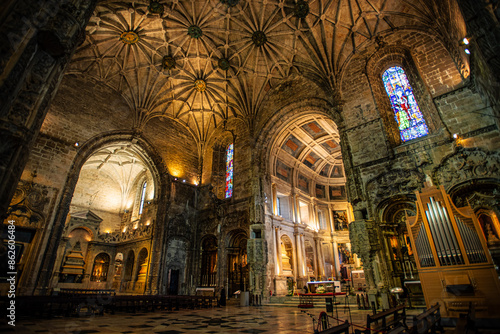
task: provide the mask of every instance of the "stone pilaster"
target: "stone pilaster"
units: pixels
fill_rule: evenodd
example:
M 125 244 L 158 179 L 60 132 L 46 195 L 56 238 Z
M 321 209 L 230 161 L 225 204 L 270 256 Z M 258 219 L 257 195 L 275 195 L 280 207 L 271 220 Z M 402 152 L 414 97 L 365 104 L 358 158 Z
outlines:
M 0 214 L 4 215 L 28 158 L 28 152 L 39 131 L 51 101 L 55 94 L 66 67 L 78 43 L 83 40 L 85 27 L 92 13 L 97 0 L 85 1 L 81 0 L 61 5 L 56 1 L 42 1 L 39 8 L 30 8 L 26 2 L 22 2 L 11 10 L 2 29 L 9 38 L 8 52 L 0 58 L 1 79 L 0 94 L 1 105 L 0 110 L 0 197 Z M 52 12 L 46 13 L 46 5 Z

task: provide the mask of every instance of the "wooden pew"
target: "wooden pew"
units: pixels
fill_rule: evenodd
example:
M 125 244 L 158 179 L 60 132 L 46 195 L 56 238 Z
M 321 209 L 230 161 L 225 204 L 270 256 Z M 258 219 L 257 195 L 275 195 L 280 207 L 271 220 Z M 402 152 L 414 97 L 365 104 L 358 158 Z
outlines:
M 422 313 L 413 317 L 413 324 L 410 332 L 411 334 L 434 333 L 437 331 L 443 332 L 443 329 L 440 323 L 441 319 L 440 311 L 440 307 L 439 302 L 435 305 L 430 308 Z
M 330 327 L 329 322 L 329 317 L 326 312 L 321 312 L 319 316 L 318 323 L 318 327 L 316 331 L 315 329 L 315 334 L 349 334 L 349 329 L 350 325 L 347 320 L 343 323 L 333 327 Z
M 338 325 L 331 328 L 326 329 L 322 331 L 318 332 L 318 334 L 349 334 L 349 329 L 350 325 L 347 320 L 342 324 Z
M 362 330 L 356 329 L 354 334 L 369 334 L 378 332 L 382 331 L 385 332 L 389 332 L 397 328 L 407 328 L 406 323 L 406 311 L 404 305 L 400 305 L 396 307 L 385 311 L 383 311 L 373 315 L 367 315 L 366 329 Z
M 157 309 L 178 310 L 182 308 L 186 309 L 205 308 L 212 307 L 217 304 L 217 298 L 213 296 L 142 295 L 115 295 L 113 290 L 93 290 L 71 289 L 63 291 L 59 295 L 39 296 L 16 296 L 16 312 L 20 315 L 32 317 L 49 318 L 60 316 L 70 316 L 103 315 L 105 312 L 113 314 L 117 311 L 126 312 L 152 312 Z M 6 308 L 10 301 L 5 295 L 0 298 L 0 306 Z

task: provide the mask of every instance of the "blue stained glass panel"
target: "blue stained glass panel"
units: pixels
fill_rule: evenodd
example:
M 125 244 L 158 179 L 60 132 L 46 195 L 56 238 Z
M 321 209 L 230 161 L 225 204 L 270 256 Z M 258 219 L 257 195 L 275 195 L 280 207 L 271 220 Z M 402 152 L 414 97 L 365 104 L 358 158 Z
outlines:
M 404 142 L 427 135 L 429 131 L 415 98 L 413 92 L 412 88 L 403 69 L 399 66 L 389 67 L 383 74 L 382 77 L 385 89 L 390 99 L 392 108 L 399 128 L 401 140 Z
M 233 143 L 231 143 L 228 147 L 226 151 L 226 179 L 225 194 L 225 198 L 229 198 L 232 196 L 233 188 L 233 155 L 234 151 L 233 147 Z

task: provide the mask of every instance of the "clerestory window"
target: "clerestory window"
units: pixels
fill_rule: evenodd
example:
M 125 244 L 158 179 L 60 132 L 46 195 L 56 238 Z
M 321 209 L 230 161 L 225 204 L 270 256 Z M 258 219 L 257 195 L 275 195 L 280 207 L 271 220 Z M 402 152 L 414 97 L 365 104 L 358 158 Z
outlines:
M 400 66 L 394 66 L 389 68 L 383 73 L 382 78 L 386 92 L 389 98 L 396 122 L 397 122 L 401 139 L 404 142 L 425 136 L 429 134 L 429 130 L 418 105 L 414 95 L 413 90 L 409 82 L 405 71 Z

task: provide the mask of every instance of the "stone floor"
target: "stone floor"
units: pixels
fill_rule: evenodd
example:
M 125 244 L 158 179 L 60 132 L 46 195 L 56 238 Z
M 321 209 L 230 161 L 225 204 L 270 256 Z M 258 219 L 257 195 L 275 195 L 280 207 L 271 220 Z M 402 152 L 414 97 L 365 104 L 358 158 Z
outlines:
M 221 308 L 171 311 L 160 311 L 134 314 L 126 313 L 91 317 L 43 319 L 31 319 L 20 316 L 16 322 L 16 327 L 0 325 L 0 333 L 23 333 L 74 334 L 97 333 L 152 333 L 169 334 L 192 333 L 249 333 L 253 334 L 266 333 L 272 334 L 283 333 L 314 333 L 313 318 L 317 319 L 320 312 L 324 311 L 324 308 L 317 307 L 305 310 L 294 307 L 268 306 L 255 307 L 251 306 L 242 307 L 237 305 L 229 305 Z M 350 314 L 342 307 L 338 309 L 338 317 L 360 325 L 366 321 L 366 314 L 370 311 L 361 311 L 352 306 Z M 421 310 L 409 310 L 407 314 L 418 314 Z

